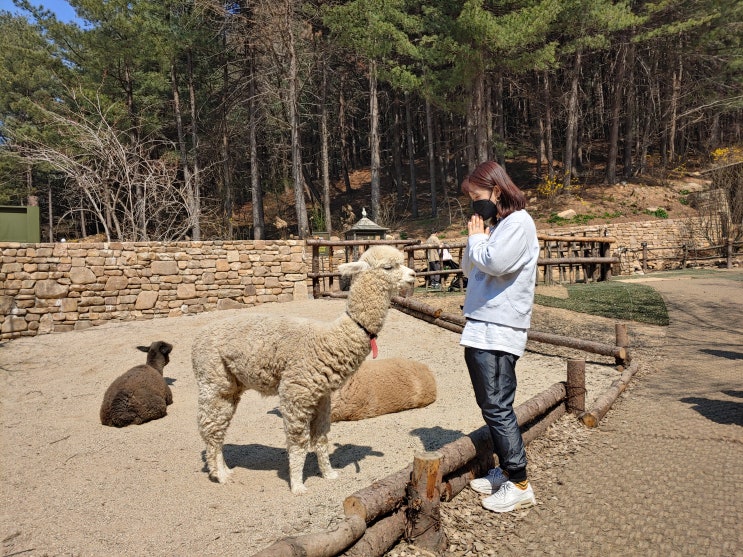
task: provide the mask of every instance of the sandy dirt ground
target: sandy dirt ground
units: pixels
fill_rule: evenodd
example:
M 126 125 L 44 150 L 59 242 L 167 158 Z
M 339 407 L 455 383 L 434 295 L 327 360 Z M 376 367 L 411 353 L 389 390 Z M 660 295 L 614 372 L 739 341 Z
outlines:
M 203 445 L 196 428 L 197 391 L 190 364 L 191 342 L 202 326 L 240 311 L 278 314 L 330 320 L 343 312 L 345 300 L 311 300 L 149 321 L 112 323 L 82 331 L 18 339 L 0 344 L 0 399 L 2 438 L 2 510 L 0 514 L 0 535 L 3 556 L 250 555 L 283 537 L 333 528 L 343 518 L 342 503 L 346 496 L 410 464 L 416 451 L 434 450 L 482 426 L 482 419 L 474 401 L 457 335 L 392 309 L 378 340 L 379 358 L 404 357 L 426 363 L 436 374 L 439 399 L 428 407 L 355 422 L 334 423 L 331 430 L 331 460 L 341 477 L 333 481 L 321 479 L 314 454 L 309 457 L 304 470 L 309 494 L 293 497 L 288 486 L 288 466 L 283 429 L 275 397 L 263 398 L 251 392 L 245 394 L 226 437 L 225 459 L 235 472 L 226 486 L 210 482 L 204 470 Z M 165 418 L 142 425 L 119 429 L 101 426 L 98 415 L 103 394 L 113 379 L 146 357 L 134 347 L 162 339 L 174 345 L 171 362 L 165 369 L 175 399 Z M 537 350 L 528 352 L 518 363 L 519 384 L 516 405 L 566 377 L 565 358 Z M 587 366 L 588 404 L 618 376 L 611 360 L 590 356 Z M 594 331 L 592 339 L 612 343 L 613 328 Z

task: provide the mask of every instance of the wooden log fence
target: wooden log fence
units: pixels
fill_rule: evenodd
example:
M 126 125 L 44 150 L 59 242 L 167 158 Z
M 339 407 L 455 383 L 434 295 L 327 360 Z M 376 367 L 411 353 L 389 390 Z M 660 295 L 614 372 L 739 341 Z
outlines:
M 732 268 L 734 260 L 741 255 L 743 248 L 743 242 L 729 237 L 722 244 L 697 247 L 682 244 L 677 246 L 649 247 L 648 242 L 642 242 L 639 249 L 627 249 L 623 252 L 640 260 L 641 270 L 646 273 L 651 270 L 651 262 L 662 263 L 665 268 L 665 262 L 676 263 L 679 269 L 685 269 L 691 262 L 718 261 L 724 261 L 727 269 Z

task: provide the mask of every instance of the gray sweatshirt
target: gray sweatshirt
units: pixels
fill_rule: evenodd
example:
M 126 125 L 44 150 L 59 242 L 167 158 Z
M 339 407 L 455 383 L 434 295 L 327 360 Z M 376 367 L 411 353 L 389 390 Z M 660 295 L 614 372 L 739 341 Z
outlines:
M 530 325 L 535 287 L 537 262 L 540 251 L 535 225 L 530 215 L 524 209 L 513 213 L 504 219 L 488 234 L 477 234 L 470 236 L 462 258 L 462 270 L 468 281 L 463 311 L 465 318 L 500 324 L 515 328 L 528 329 Z

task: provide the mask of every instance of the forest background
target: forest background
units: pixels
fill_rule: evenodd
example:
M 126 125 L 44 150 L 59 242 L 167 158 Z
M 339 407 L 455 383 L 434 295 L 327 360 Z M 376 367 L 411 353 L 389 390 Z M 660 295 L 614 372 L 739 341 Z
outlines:
M 469 170 L 485 159 L 498 159 L 530 194 L 552 206 L 555 199 L 589 185 L 610 189 L 616 184 L 648 183 L 689 168 L 743 160 L 743 3 L 737 1 L 481 0 L 268 0 L 224 2 L 205 0 L 70 0 L 79 21 L 64 24 L 52 13 L 23 0 L 13 0 L 24 15 L 0 10 L 0 205 L 23 205 L 32 197 L 41 207 L 45 241 L 96 235 L 109 240 L 257 239 L 339 233 L 367 208 L 371 220 L 392 228 L 404 221 L 435 229 L 465 213 L 458 185 Z

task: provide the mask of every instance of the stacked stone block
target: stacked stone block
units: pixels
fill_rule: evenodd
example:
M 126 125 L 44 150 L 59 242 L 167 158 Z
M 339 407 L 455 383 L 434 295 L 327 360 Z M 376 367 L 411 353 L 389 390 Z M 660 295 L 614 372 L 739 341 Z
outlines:
M 284 302 L 308 297 L 307 274 L 310 257 L 302 241 L 235 241 L 156 243 L 73 243 L 39 244 L 1 243 L 2 259 L 0 270 L 0 339 L 82 329 L 112 320 L 132 320 L 165 317 L 272 302 Z

